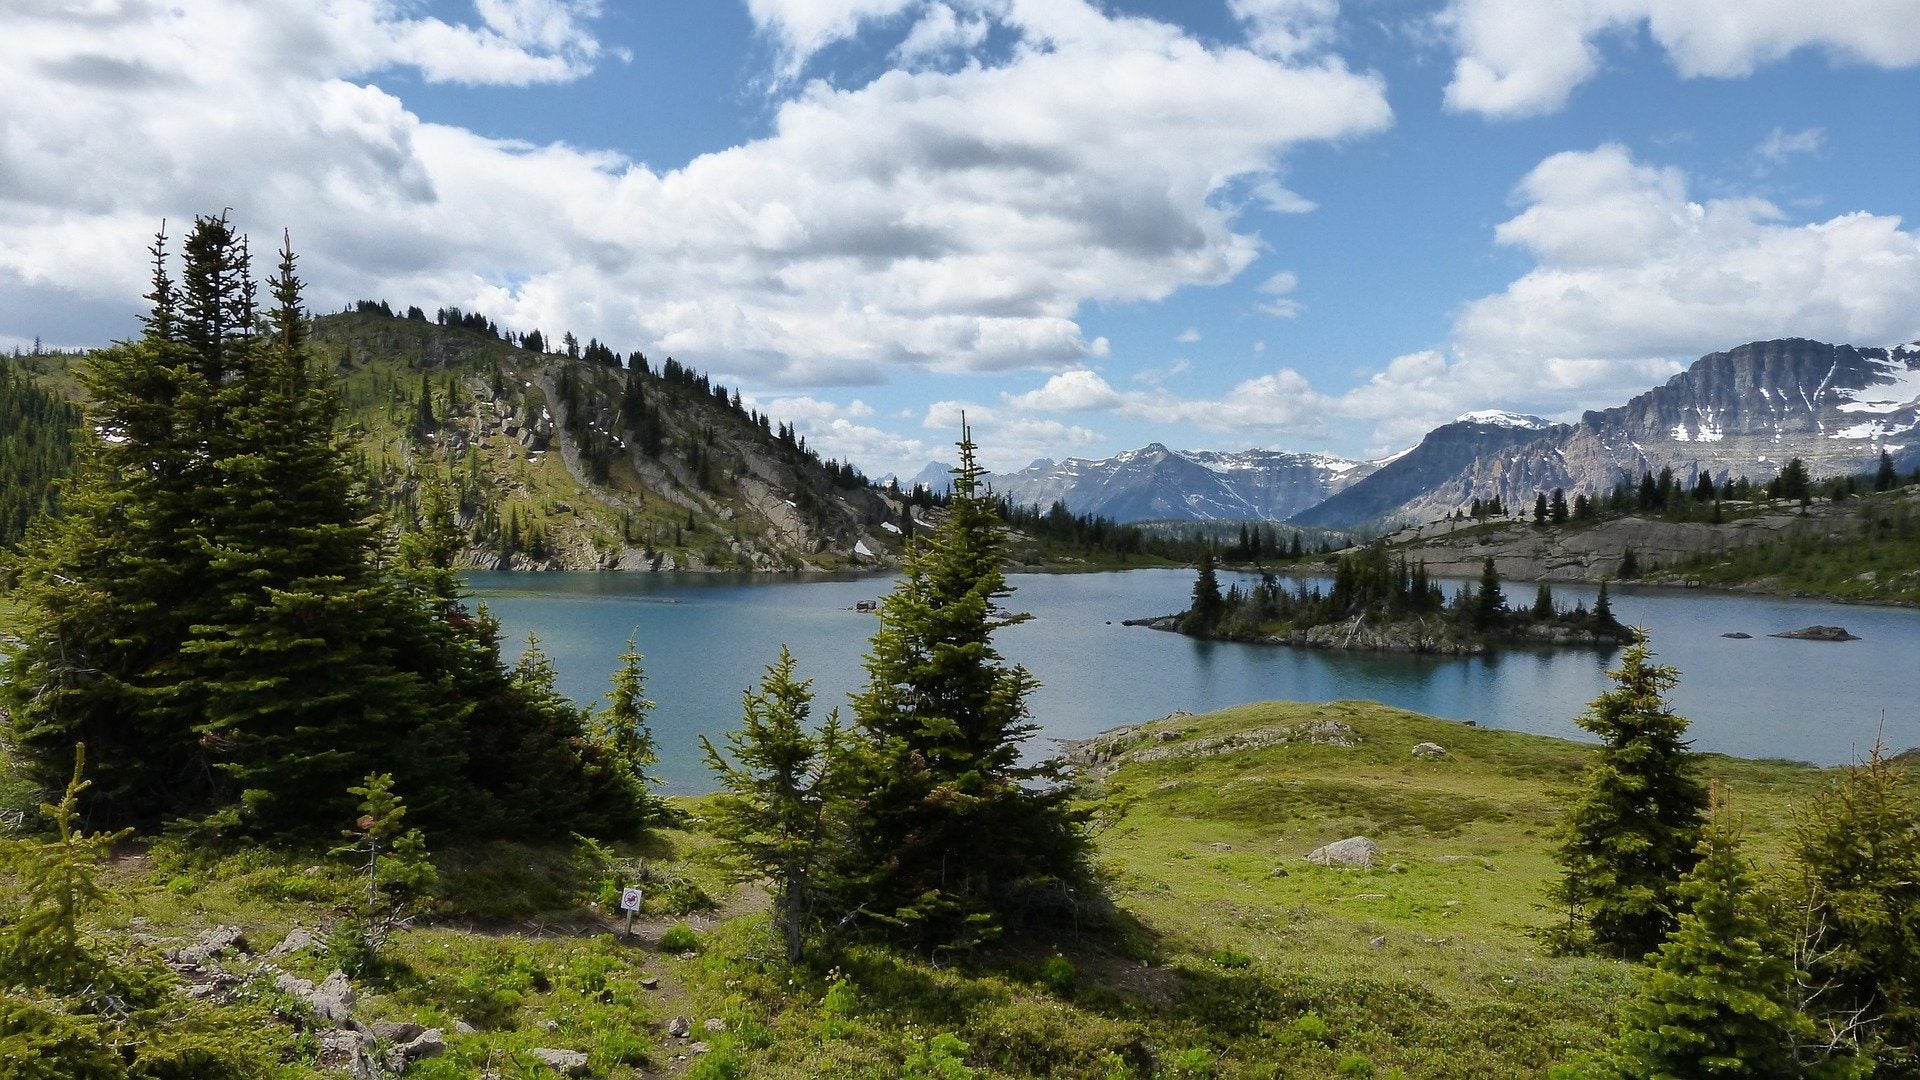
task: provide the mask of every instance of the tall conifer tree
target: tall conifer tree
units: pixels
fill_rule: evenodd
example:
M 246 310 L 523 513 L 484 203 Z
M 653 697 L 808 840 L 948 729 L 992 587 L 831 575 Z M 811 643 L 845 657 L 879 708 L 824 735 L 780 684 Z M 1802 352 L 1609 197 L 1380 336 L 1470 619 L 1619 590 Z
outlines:
M 1678 681 L 1674 668 L 1652 663 L 1645 633 L 1637 633 L 1635 643 L 1626 649 L 1620 667 L 1607 673 L 1617 686 L 1599 696 L 1576 722 L 1602 741 L 1590 755 L 1583 786 L 1570 804 L 1561 826 L 1558 854 L 1564 873 L 1551 894 L 1569 913 L 1563 944 L 1571 948 L 1590 947 L 1609 955 L 1635 960 L 1653 950 L 1673 926 L 1681 905 L 1675 890 L 1680 877 L 1694 865 L 1709 793 L 1684 736 L 1688 722 L 1669 708 L 1663 695 Z
M 1003 532 L 974 455 L 976 446 L 963 427 L 947 519 L 904 558 L 901 581 L 879 606 L 880 625 L 866 660 L 868 685 L 852 702 L 860 740 L 855 752 L 855 790 L 866 792 L 850 854 L 850 870 L 861 883 L 859 904 L 919 945 L 936 946 L 977 941 L 1026 916 L 1058 915 L 1092 887 L 1087 841 L 1079 819 L 1069 808 L 1058 761 L 1022 764 L 1021 747 L 1035 731 L 1026 700 L 1038 683 L 1025 668 L 1005 663 L 991 641 L 994 632 L 1025 620 L 998 605 L 1011 592 L 1001 566 L 1006 553 Z

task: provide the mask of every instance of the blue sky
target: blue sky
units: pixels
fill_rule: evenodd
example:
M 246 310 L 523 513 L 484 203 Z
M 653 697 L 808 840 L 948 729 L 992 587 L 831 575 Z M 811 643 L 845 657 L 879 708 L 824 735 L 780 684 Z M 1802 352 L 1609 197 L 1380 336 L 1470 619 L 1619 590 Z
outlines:
M 1431 0 L 713 0 L 703 4 L 574 0 L 248 2 L 244 0 L 26 0 L 0 11 L 0 203 L 0 344 L 94 345 L 136 333 L 144 247 L 156 223 L 225 208 L 258 237 L 291 228 L 318 309 L 366 296 L 479 310 L 514 328 L 574 332 L 702 367 L 869 473 L 910 472 L 946 451 L 963 408 L 996 469 L 1041 457 L 1100 456 L 1156 440 L 1181 448 L 1279 448 L 1379 457 L 1467 409 L 1502 408 L 1559 418 L 1622 401 L 1706 352 L 1787 334 L 1876 345 L 1920 337 L 1920 23 L 1909 0 Z

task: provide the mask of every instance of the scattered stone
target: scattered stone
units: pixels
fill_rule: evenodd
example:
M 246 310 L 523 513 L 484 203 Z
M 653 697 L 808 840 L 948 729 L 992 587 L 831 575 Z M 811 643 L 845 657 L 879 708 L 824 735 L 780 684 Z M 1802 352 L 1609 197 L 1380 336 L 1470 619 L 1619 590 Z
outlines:
M 1386 935 L 1379 935 L 1370 939 L 1368 943 L 1369 947 L 1376 950 L 1384 948 L 1387 942 Z
M 1387 872 L 1395 874 L 1404 874 L 1408 872 L 1408 867 L 1401 863 L 1391 863 L 1387 868 Z
M 453 1023 L 453 1032 L 457 1035 L 472 1035 L 477 1033 L 477 1029 L 472 1025 L 465 1021 L 457 1018 Z
M 1424 759 L 1434 759 L 1446 756 L 1447 752 L 1441 745 L 1431 742 L 1423 742 L 1414 746 L 1411 751 L 1413 757 Z
M 670 1020 L 665 1033 L 672 1038 L 686 1038 L 690 1034 L 691 1022 L 689 1018 L 682 1016 L 676 1016 Z
M 644 990 L 655 990 L 659 987 L 659 982 L 658 978 L 649 976 L 640 980 L 640 984 Z
M 548 1019 L 541 1022 L 541 1027 L 548 1032 L 558 1032 L 560 1028 L 558 1021 L 554 1019 Z
M 1223 842 L 1215 842 L 1208 845 L 1210 849 L 1216 851 L 1227 851 L 1231 850 L 1231 845 Z
M 371 1023 L 368 1028 L 378 1040 L 395 1045 L 406 1044 L 419 1037 L 426 1030 L 423 1025 L 409 1021 L 378 1020 Z
M 342 1027 L 355 1027 L 351 1012 L 355 1001 L 354 992 L 344 973 L 335 970 L 317 988 L 310 981 L 282 972 L 275 980 L 276 989 L 301 1000 L 317 1019 Z
M 1777 638 L 1839 642 L 1861 640 L 1856 636 L 1839 626 L 1813 625 L 1798 630 L 1776 633 L 1769 636 Z
M 376 1080 L 380 1072 L 374 1058 L 375 1041 L 370 1033 L 344 1028 L 333 1028 L 318 1032 L 318 1064 L 321 1068 L 342 1071 L 354 1080 Z
M 1480 856 L 1460 855 L 1441 855 L 1434 857 L 1434 861 L 1440 863 L 1471 863 L 1479 865 L 1483 870 L 1492 871 L 1496 868 L 1491 860 Z
M 213 965 L 220 954 L 229 950 L 242 955 L 250 951 L 242 927 L 223 925 L 208 930 L 190 944 L 170 952 L 167 957 L 178 965 L 192 967 Z
M 559 1049 L 537 1048 L 530 1051 L 531 1056 L 550 1068 L 566 1076 L 585 1076 L 588 1072 L 588 1056 L 585 1052 Z
M 1749 639 L 1753 636 L 1744 632 L 1728 632 L 1720 635 L 1721 637 L 1731 639 L 1745 640 Z
M 1270 877 L 1281 878 L 1290 876 L 1290 872 L 1285 867 L 1277 866 L 1270 871 Z
M 416 1037 L 394 1048 L 389 1054 L 387 1060 L 389 1071 L 402 1072 L 413 1062 L 439 1056 L 446 1050 L 444 1029 L 434 1028 L 420 1032 Z
M 1183 736 L 1186 732 L 1176 729 L 1157 731 L 1156 738 L 1162 742 L 1171 742 L 1176 741 Z
M 271 960 L 291 955 L 317 947 L 323 943 L 313 932 L 296 926 L 276 945 L 266 954 Z
M 703 1041 L 697 1041 L 689 1044 L 687 1048 L 689 1054 L 695 1056 L 705 1054 L 709 1052 L 709 1044 Z
M 703 1025 L 706 1031 L 714 1033 L 721 1033 L 727 1031 L 728 1025 L 723 1018 L 708 1018 Z
M 1378 901 L 1387 899 L 1387 895 L 1380 893 L 1365 893 L 1356 895 L 1350 898 L 1355 901 Z
M 1307 859 L 1316 865 L 1361 868 L 1370 868 L 1381 849 L 1376 843 L 1364 837 L 1353 837 L 1315 849 L 1307 855 Z

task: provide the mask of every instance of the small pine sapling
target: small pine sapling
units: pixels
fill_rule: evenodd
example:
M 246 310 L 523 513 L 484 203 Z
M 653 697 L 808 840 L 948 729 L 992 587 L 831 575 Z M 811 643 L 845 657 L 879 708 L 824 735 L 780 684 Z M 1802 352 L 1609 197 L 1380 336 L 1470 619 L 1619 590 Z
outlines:
M 350 793 L 359 796 L 361 813 L 353 828 L 342 833 L 349 842 L 333 850 L 333 855 L 359 861 L 367 892 L 364 907 L 336 929 L 330 946 L 349 974 L 363 974 L 378 965 L 379 954 L 394 929 L 402 926 L 437 878 L 419 829 L 402 829 L 407 807 L 394 790 L 391 774 L 370 774 L 361 786 L 349 788 Z
M 39 808 L 54 826 L 56 835 L 52 840 L 16 839 L 0 842 L 0 867 L 21 886 L 18 905 L 0 927 L 0 985 L 69 994 L 99 982 L 110 966 L 90 949 L 80 924 L 82 916 L 105 903 L 106 895 L 100 883 L 101 869 L 113 846 L 133 831 L 86 834 L 79 825 L 81 798 L 92 783 L 84 778 L 85 745 L 75 746 L 73 774 L 60 801 Z

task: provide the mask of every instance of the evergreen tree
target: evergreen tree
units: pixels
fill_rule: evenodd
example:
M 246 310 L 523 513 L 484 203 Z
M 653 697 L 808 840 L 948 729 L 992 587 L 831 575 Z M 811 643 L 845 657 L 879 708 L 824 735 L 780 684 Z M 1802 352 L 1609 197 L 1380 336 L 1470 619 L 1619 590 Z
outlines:
M 1556 611 L 1550 586 L 1543 582 L 1538 585 L 1535 599 L 1530 610 L 1530 615 L 1536 619 L 1545 620 L 1554 618 Z
M 1819 1041 L 1831 1045 L 1862 1044 L 1875 1061 L 1878 1076 L 1910 1076 L 1920 1072 L 1920 800 L 1904 767 L 1888 759 L 1877 745 L 1867 762 L 1843 770 L 1835 783 L 1816 797 L 1796 819 L 1792 847 L 1801 871 L 1800 898 L 1806 931 L 1804 954 L 1809 986 L 1807 1006 L 1823 1030 Z
M 47 792 L 59 792 L 76 743 L 86 742 L 98 765 L 82 811 L 95 821 L 146 826 L 183 818 L 231 831 L 328 832 L 349 810 L 347 787 L 370 772 L 392 772 L 424 823 L 456 832 L 550 836 L 575 831 L 630 834 L 639 809 L 606 779 L 616 771 L 586 736 L 586 717 L 554 694 L 511 678 L 500 660 L 496 625 L 461 608 L 451 567 L 460 546 L 450 507 L 426 505 L 433 533 L 391 562 L 336 427 L 338 400 L 309 363 L 293 254 L 284 248 L 266 312 L 258 308 L 245 239 L 221 217 L 198 219 L 187 239 L 179 284 L 168 276 L 164 236 L 155 241 L 151 310 L 142 339 L 96 352 L 85 374 L 92 430 L 62 518 L 37 524 L 17 563 L 21 642 L 0 659 L 0 702 L 10 743 L 29 778 Z
M 1879 455 L 1874 482 L 1874 491 L 1881 492 L 1891 490 L 1898 485 L 1898 474 L 1893 460 L 1889 452 L 1883 449 Z
M 1485 557 L 1477 590 L 1474 595 L 1471 611 L 1471 622 L 1476 630 L 1485 631 L 1495 626 L 1507 610 L 1507 603 L 1501 587 L 1501 581 L 1492 557 Z
M 1671 928 L 1681 905 L 1675 891 L 1679 878 L 1694 865 L 1708 793 L 1684 736 L 1688 721 L 1670 710 L 1663 695 L 1678 681 L 1674 668 L 1652 663 L 1645 633 L 1637 633 L 1619 668 L 1607 673 L 1617 686 L 1599 696 L 1576 722 L 1602 741 L 1591 753 L 1582 786 L 1569 805 L 1558 832 L 1557 855 L 1564 872 L 1551 894 L 1568 912 L 1568 925 L 1557 933 L 1563 948 L 1586 948 L 1632 960 L 1653 951 Z
M 864 792 L 847 868 L 861 880 L 857 903 L 912 942 L 927 946 L 964 944 L 988 937 L 1010 922 L 1069 916 L 1093 885 L 1082 821 L 1070 808 L 1060 763 L 1021 764 L 1020 747 L 1035 731 L 1026 700 L 1037 684 L 1024 667 L 1005 664 L 991 642 L 993 632 L 1024 620 L 998 607 L 1010 591 L 1003 572 L 1005 537 L 974 460 L 975 445 L 963 427 L 947 520 L 904 557 L 900 584 L 880 603 L 880 625 L 866 659 L 868 685 L 852 702 L 860 738 L 854 755 L 853 790 Z
M 1696 864 L 1678 886 L 1677 896 L 1686 909 L 1652 961 L 1652 970 L 1636 1003 L 1628 1011 L 1625 1031 L 1616 1045 L 1615 1064 L 1619 1075 L 1634 1078 L 1764 1077 L 1785 1079 L 1813 1075 L 1846 1075 L 1845 1061 L 1835 1070 L 1802 1068 L 1794 1048 L 1812 1033 L 1813 1025 L 1791 1000 L 1796 973 L 1777 904 L 1761 893 L 1754 880 L 1752 864 L 1741 852 L 1739 831 L 1722 802 L 1695 851 Z
M 1612 608 L 1608 580 L 1602 579 L 1592 614 L 1595 622 L 1600 628 L 1611 629 L 1621 628 L 1621 625 Z
M 1553 493 L 1549 508 L 1549 515 L 1552 522 L 1557 525 L 1565 523 L 1571 515 L 1564 489 L 1556 488 Z
M 644 808 L 647 818 L 657 818 L 664 810 L 652 794 L 653 777 L 648 772 L 658 763 L 658 749 L 648 720 L 655 703 L 644 696 L 645 677 L 642 665 L 643 657 L 637 650 L 637 637 L 631 635 L 612 678 L 606 706 L 596 715 L 594 735 L 622 779 L 628 783 L 634 803 Z
M 725 735 L 725 754 L 702 735 L 705 757 L 723 790 L 714 800 L 712 813 L 721 842 L 748 877 L 769 879 L 773 887 L 773 923 L 781 934 L 790 963 L 801 958 L 816 899 L 832 864 L 832 846 L 842 841 L 838 828 L 845 801 L 834 793 L 843 765 L 845 738 L 836 710 L 817 734 L 808 728 L 812 702 L 811 680 L 796 680 L 791 653 L 783 646 L 776 662 L 769 666 L 758 690 L 744 693 L 742 727 Z
M 1189 609 L 1180 621 L 1179 632 L 1199 636 L 1206 636 L 1215 630 L 1225 609 L 1225 603 L 1217 578 L 1211 546 L 1202 551 Z

